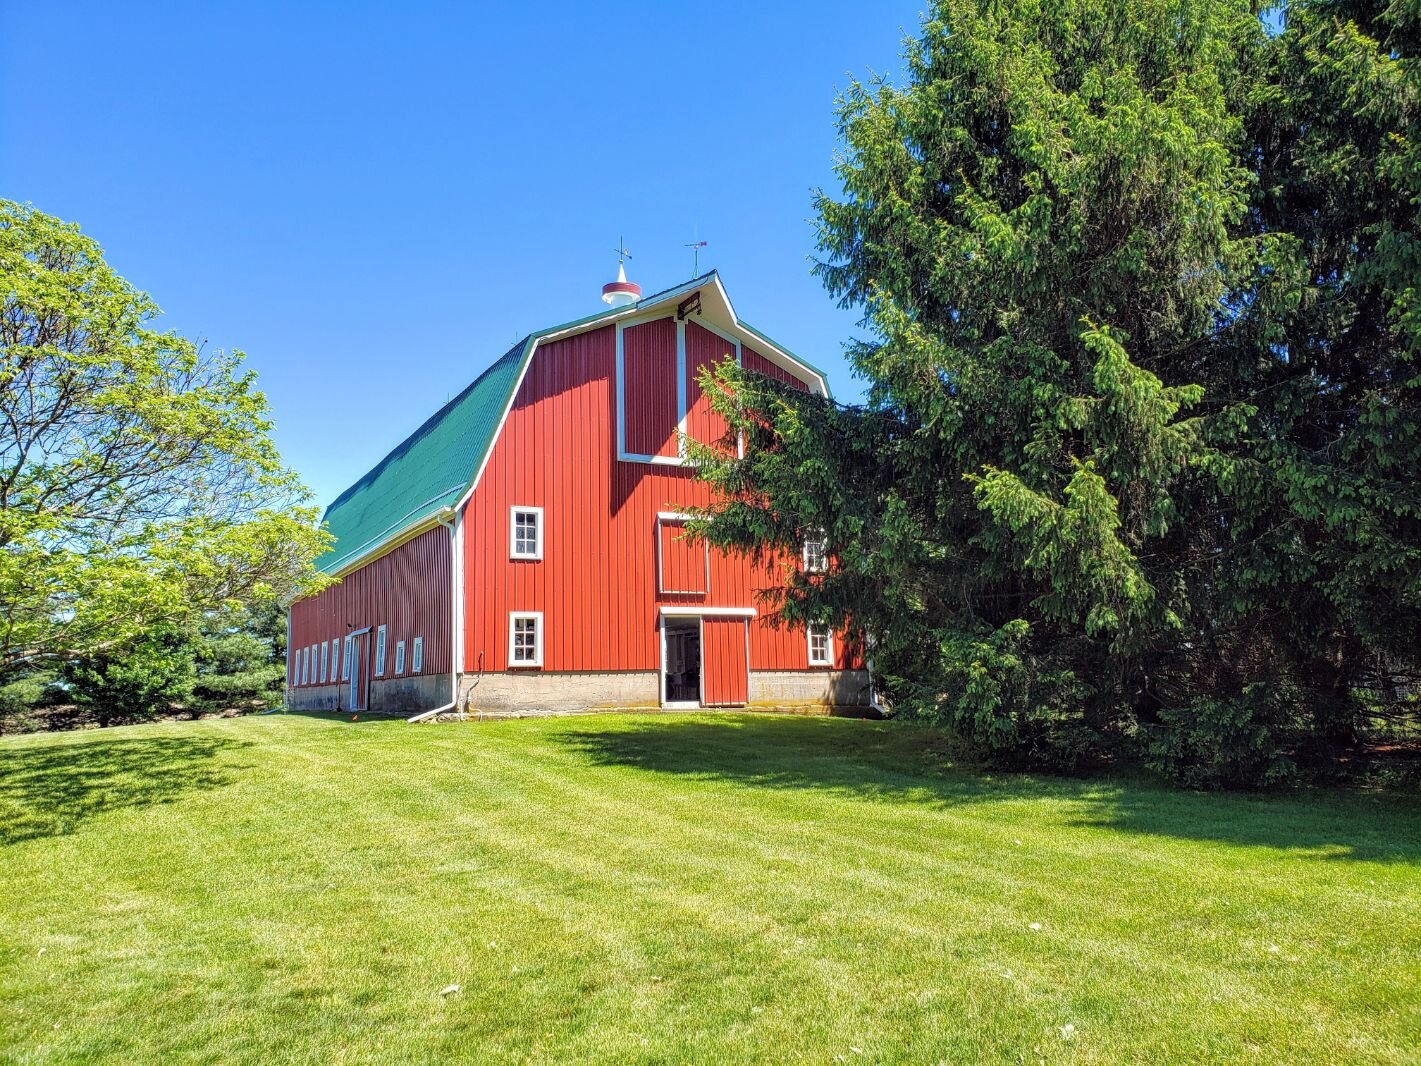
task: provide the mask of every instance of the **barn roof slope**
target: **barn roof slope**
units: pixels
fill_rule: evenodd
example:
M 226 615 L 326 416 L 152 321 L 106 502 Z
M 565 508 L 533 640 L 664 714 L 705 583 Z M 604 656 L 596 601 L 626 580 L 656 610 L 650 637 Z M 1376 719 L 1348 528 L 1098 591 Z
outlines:
M 504 413 L 511 402 L 532 349 L 540 338 L 616 319 L 624 310 L 612 309 L 540 330 L 518 341 L 461 392 L 444 405 L 362 477 L 337 497 L 326 510 L 323 519 L 334 539 L 334 547 L 316 560 L 317 569 L 332 575 L 374 551 L 406 529 L 433 518 L 441 509 L 455 505 L 472 483 L 497 434 Z M 637 301 L 634 310 L 673 299 L 718 279 L 718 272 L 713 271 Z M 823 377 L 822 372 L 795 356 L 791 358 Z M 740 326 L 756 336 L 764 336 L 741 321 Z

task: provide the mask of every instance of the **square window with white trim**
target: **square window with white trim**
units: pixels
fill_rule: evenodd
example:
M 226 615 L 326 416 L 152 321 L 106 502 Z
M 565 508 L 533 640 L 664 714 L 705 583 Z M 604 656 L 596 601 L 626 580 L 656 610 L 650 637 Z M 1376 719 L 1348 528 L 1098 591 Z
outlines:
M 510 612 L 509 645 L 509 662 L 511 667 L 534 667 L 543 665 L 543 617 L 541 612 Z
M 510 513 L 510 558 L 517 560 L 541 560 L 543 556 L 543 509 L 539 507 L 513 506 Z
M 422 672 L 423 662 L 424 642 L 422 637 L 415 637 L 413 640 L 411 654 L 411 673 L 417 674 Z
M 374 677 L 382 677 L 385 673 L 387 634 L 387 626 L 381 624 L 377 629 L 375 647 Z
M 822 533 L 811 533 L 804 539 L 802 555 L 803 568 L 806 573 L 815 573 L 824 572 L 827 568 L 827 548 L 826 541 Z
M 809 626 L 808 631 L 808 658 L 810 666 L 832 666 L 834 650 L 831 630 L 826 626 Z
M 395 661 L 394 672 L 396 676 L 404 674 L 405 664 L 405 656 L 406 648 L 405 641 L 401 640 L 396 642 L 395 649 Z

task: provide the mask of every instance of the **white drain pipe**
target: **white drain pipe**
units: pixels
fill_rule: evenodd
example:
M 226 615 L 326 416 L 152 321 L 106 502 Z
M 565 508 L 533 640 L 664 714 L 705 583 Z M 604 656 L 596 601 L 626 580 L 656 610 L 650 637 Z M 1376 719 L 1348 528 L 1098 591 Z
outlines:
M 446 508 L 435 517 L 437 522 L 449 530 L 451 582 L 451 632 L 450 653 L 451 697 L 449 703 L 406 719 L 409 724 L 420 723 L 457 708 L 459 703 L 460 652 L 461 636 L 459 629 L 461 593 L 459 579 L 461 572 L 460 544 L 462 523 L 460 512 L 453 508 Z

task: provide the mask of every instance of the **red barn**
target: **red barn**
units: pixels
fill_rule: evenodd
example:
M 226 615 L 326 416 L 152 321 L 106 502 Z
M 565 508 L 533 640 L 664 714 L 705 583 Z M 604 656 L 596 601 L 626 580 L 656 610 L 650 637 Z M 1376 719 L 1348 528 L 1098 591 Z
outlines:
M 325 515 L 336 545 L 318 564 L 339 582 L 290 608 L 289 699 L 292 708 L 415 713 L 445 708 L 525 712 L 612 707 L 834 706 L 866 703 L 868 679 L 855 651 L 840 633 L 774 628 L 762 614 L 757 591 L 784 582 L 784 567 L 822 565 L 822 545 L 807 544 L 801 557 L 758 565 L 684 538 L 685 510 L 709 502 L 710 490 L 682 460 L 683 435 L 710 442 L 725 431 L 696 382 L 699 368 L 727 357 L 806 389 L 828 394 L 824 375 L 739 320 L 716 272 L 646 298 L 624 281 L 606 286 L 609 311 L 540 331 L 519 341 L 330 505 Z

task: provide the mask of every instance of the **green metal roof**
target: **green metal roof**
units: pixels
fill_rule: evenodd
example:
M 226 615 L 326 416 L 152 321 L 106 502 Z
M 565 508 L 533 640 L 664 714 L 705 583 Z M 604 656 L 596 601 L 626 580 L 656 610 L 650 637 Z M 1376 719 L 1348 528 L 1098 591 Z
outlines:
M 536 341 L 545 336 L 614 318 L 626 309 L 612 309 L 538 331 L 517 342 L 456 397 L 447 403 L 325 509 L 324 520 L 335 540 L 333 548 L 316 560 L 317 568 L 331 574 L 372 551 L 400 532 L 457 503 L 470 484 L 494 441 L 495 434 Z M 718 273 L 711 272 L 637 301 L 638 309 L 679 296 L 715 279 Z M 742 322 L 746 331 L 778 347 L 776 343 Z M 793 355 L 796 360 L 823 377 L 823 373 Z

